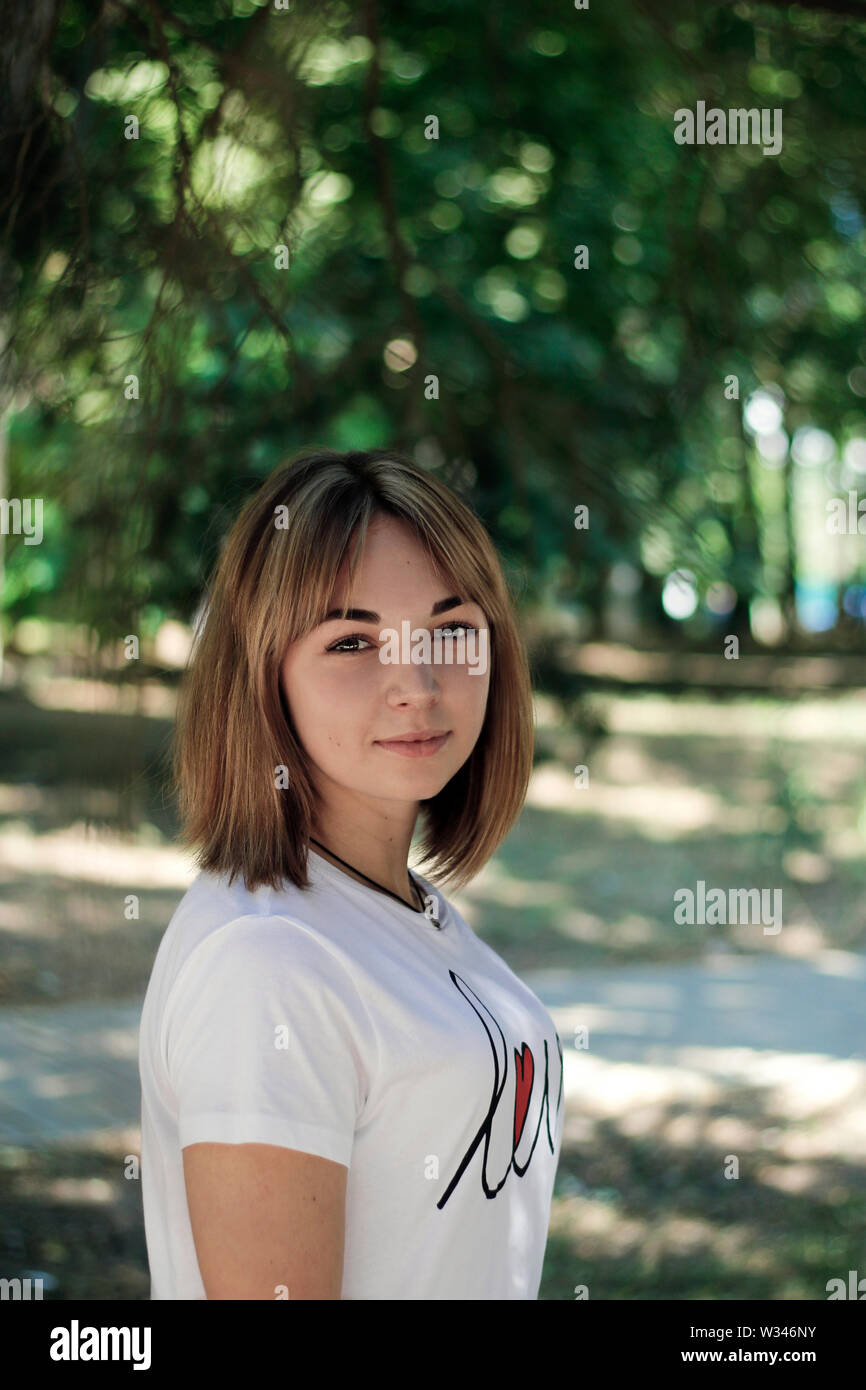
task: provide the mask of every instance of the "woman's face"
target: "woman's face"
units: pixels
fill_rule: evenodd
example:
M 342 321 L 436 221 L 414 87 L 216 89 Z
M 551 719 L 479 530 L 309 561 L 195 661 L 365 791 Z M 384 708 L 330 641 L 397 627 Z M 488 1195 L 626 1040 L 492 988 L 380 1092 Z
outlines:
M 332 803 L 338 791 L 399 803 L 416 802 L 435 796 L 469 757 L 482 729 L 488 699 L 490 655 L 486 615 L 478 604 L 464 601 L 438 574 L 411 529 L 395 517 L 379 514 L 370 521 L 351 594 L 346 594 L 346 565 L 338 574 L 330 608 L 347 601 L 358 616 L 326 621 L 289 646 L 281 666 L 281 682 L 297 735 L 310 758 L 318 788 Z M 430 658 L 413 664 L 401 642 L 388 662 L 379 658 L 388 652 L 386 628 L 402 636 L 405 621 L 413 638 L 420 629 L 430 633 Z M 447 641 L 438 660 L 432 638 L 436 628 L 477 628 L 474 650 L 466 631 L 466 659 L 458 663 L 459 646 L 452 644 L 453 664 L 446 664 Z M 443 735 L 438 741 L 411 745 L 387 743 L 402 735 L 419 733 Z

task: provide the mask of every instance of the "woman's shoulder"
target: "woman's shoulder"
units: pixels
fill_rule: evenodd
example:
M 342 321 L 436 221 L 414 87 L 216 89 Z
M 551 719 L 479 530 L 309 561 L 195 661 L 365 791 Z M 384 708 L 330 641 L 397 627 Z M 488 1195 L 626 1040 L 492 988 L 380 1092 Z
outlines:
M 262 966 L 285 959 L 291 955 L 294 959 L 333 954 L 333 948 L 317 925 L 316 916 L 301 890 L 277 895 L 265 887 L 250 891 L 240 878 L 230 882 L 227 877 L 201 871 L 188 887 L 169 922 L 158 951 L 154 970 L 175 979 L 191 961 L 201 965 L 218 962 L 222 969 L 230 969 L 255 960 Z
M 219 875 L 201 870 L 190 884 L 178 905 L 172 919 L 172 925 L 176 922 L 197 922 L 211 927 L 225 924 L 237 917 L 267 916 L 269 912 L 269 896 L 266 889 L 249 890 L 240 875 L 231 880 L 225 875 Z

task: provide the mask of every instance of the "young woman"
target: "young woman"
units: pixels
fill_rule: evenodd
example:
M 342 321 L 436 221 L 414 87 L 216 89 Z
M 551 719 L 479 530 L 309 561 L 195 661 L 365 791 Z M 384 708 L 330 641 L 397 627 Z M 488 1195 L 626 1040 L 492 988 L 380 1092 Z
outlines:
M 552 1020 L 535 995 L 473 931 L 441 891 L 439 880 L 463 885 L 492 856 L 520 813 L 531 769 L 533 728 L 529 674 L 502 572 L 488 535 L 474 513 L 436 479 L 396 453 L 305 452 L 269 478 L 233 525 L 218 566 L 181 695 L 175 760 L 186 842 L 197 848 L 200 873 L 178 906 L 158 950 L 143 1008 L 140 1043 L 143 1200 L 153 1299 L 537 1299 L 564 1110 L 562 1048 Z M 417 847 L 430 879 L 406 867 L 419 815 L 423 832 Z

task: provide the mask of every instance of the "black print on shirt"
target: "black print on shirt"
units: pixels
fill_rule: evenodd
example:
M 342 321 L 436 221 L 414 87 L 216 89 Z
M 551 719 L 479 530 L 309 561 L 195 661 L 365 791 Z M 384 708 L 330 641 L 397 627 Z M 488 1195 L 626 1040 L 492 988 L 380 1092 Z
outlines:
M 548 1042 L 544 1039 L 544 1073 L 542 1099 L 538 1115 L 538 1122 L 529 1155 L 522 1166 L 517 1162 L 516 1152 L 522 1138 L 537 1072 L 536 1062 L 530 1046 L 523 1040 L 520 1050 L 513 1046 L 516 1081 L 512 1155 L 504 1175 L 495 1187 L 488 1182 L 487 1163 L 494 1117 L 508 1080 L 509 1048 L 502 1028 L 490 1010 L 466 982 L 453 971 L 449 970 L 451 980 L 481 1021 L 490 1042 L 493 1056 L 493 1086 L 490 1104 L 485 1118 L 462 1159 L 444 1194 L 437 1203 L 438 1210 L 444 1208 L 482 1141 L 484 1145 L 481 1179 L 483 1191 L 489 1200 L 497 1196 L 512 1170 L 521 1178 L 530 1166 L 543 1121 L 546 1117 L 546 1135 L 551 1154 L 555 1149 L 555 1128 L 551 1133 Z M 564 1066 L 560 1039 L 556 1033 L 560 1075 L 556 1109 L 557 1116 L 562 1103 Z

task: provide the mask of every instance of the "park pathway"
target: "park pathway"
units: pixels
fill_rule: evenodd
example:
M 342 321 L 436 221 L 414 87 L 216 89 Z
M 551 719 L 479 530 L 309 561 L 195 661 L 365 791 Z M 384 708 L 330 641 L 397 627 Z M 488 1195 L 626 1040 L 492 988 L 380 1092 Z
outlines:
M 604 1116 L 626 1117 L 641 1109 L 725 1104 L 726 1097 L 751 1092 L 773 1127 L 794 1126 L 801 1156 L 834 1156 L 866 1163 L 866 953 L 828 951 L 803 959 L 751 956 L 716 951 L 697 962 L 564 971 L 542 971 L 523 975 L 554 1017 L 564 1050 L 566 1099 L 572 1139 L 580 1136 L 582 1126 Z M 138 1128 L 140 1099 L 137 1060 L 140 1001 L 0 1008 L 0 1145 L 38 1147 L 133 1134 Z

